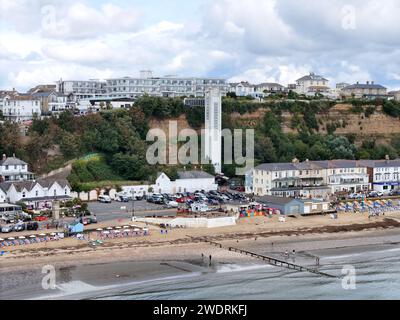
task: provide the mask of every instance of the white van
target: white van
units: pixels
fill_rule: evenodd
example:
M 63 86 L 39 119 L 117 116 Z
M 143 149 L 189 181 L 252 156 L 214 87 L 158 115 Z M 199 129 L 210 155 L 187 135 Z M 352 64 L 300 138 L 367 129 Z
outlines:
M 98 201 L 102 203 L 110 203 L 112 202 L 110 196 L 106 195 L 101 195 L 98 197 Z

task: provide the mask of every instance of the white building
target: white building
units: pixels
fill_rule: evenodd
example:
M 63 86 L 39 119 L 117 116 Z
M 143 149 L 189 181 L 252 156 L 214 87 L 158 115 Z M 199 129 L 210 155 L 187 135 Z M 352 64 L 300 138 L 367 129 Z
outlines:
M 188 192 L 194 192 L 203 190 L 206 192 L 218 189 L 218 185 L 215 182 L 215 177 L 205 172 L 201 171 L 181 171 L 177 173 L 179 178 L 173 181 L 164 173 L 160 173 L 154 185 L 152 185 L 153 191 L 155 193 L 171 193 L 169 194 Z
M 265 93 L 279 93 L 286 92 L 287 90 L 283 85 L 276 83 L 262 83 L 255 86 L 255 91 Z
M 355 84 L 346 87 L 342 89 L 342 93 L 345 97 L 364 98 L 370 98 L 385 97 L 387 94 L 387 88 L 379 84 L 375 84 L 373 80 L 372 82 L 367 81 L 366 84 L 361 84 L 358 82 Z
M 0 182 L 16 181 L 20 181 L 33 180 L 34 174 L 28 171 L 28 164 L 25 162 L 17 158 L 13 154 L 13 157 L 7 157 L 4 153 L 0 162 Z
M 369 177 L 366 166 L 362 162 L 351 160 L 311 161 L 300 162 L 295 158 L 292 163 L 277 163 L 263 164 L 255 168 L 252 172 L 248 172 L 246 176 L 246 191 L 253 193 L 259 196 L 269 195 L 285 197 L 296 197 L 307 198 L 311 197 L 324 198 L 330 195 L 340 192 L 353 192 L 368 191 L 369 187 Z
M 321 76 L 314 73 L 310 73 L 310 74 L 301 78 L 297 80 L 296 81 L 296 93 L 300 94 L 311 95 L 315 95 L 316 93 L 325 94 L 330 94 L 329 80 Z
M 219 88 L 223 94 L 227 93 L 229 88 L 225 79 L 219 78 L 206 78 L 184 77 L 169 76 L 159 77 L 154 77 L 151 71 L 146 70 L 141 72 L 140 78 L 129 77 L 106 79 L 106 93 L 109 98 L 136 98 L 145 95 L 163 97 L 180 97 L 185 96 L 204 97 L 206 92 L 210 87 Z
M 253 96 L 256 90 L 255 89 L 256 86 L 246 81 L 247 82 L 243 81 L 239 83 L 230 83 L 230 85 L 229 92 L 233 92 L 239 97 Z
M 25 96 L 18 95 L 20 96 L 16 96 L 10 97 L 5 99 L 3 103 L 3 115 L 5 119 L 14 122 L 20 123 L 25 121 L 32 120 L 34 116 L 41 117 L 41 107 L 40 100 L 33 97 L 29 95 L 23 95 Z
M 106 82 L 98 80 L 89 80 L 85 81 L 79 80 L 62 80 L 57 82 L 57 92 L 64 95 L 68 95 L 73 94 L 75 102 L 82 100 L 86 100 L 92 98 L 104 97 L 107 91 L 106 88 Z
M 367 160 L 361 161 L 368 169 L 369 177 L 372 188 L 374 191 L 378 191 L 387 194 L 391 191 L 400 189 L 400 159 L 395 160 L 376 160 L 378 161 L 371 160 Z
M 369 190 L 369 177 L 368 173 L 367 168 L 364 163 L 360 161 L 350 160 L 332 160 L 330 161 L 324 161 L 323 163 L 327 170 L 328 180 L 328 185 L 331 189 L 331 193 L 334 194 L 338 192 L 347 192 L 351 193 L 358 192 L 365 192 Z
M 15 203 L 22 201 L 34 208 L 40 208 L 46 203 L 50 203 L 55 200 L 67 200 L 71 199 L 71 188 L 67 180 L 63 179 L 56 180 L 54 179 L 40 179 L 42 180 L 30 181 L 6 182 L 0 183 L 0 188 L 6 197 L 6 202 Z
M 36 99 L 39 99 L 41 104 L 41 110 L 42 114 L 56 114 L 62 112 L 67 108 L 67 104 L 68 96 L 64 94 L 58 93 L 55 91 L 47 91 L 45 92 L 40 92 L 32 93 L 32 97 Z
M 204 155 L 205 159 L 209 159 L 214 166 L 216 173 L 222 173 L 222 102 L 221 91 L 218 89 L 212 89 L 207 91 L 205 99 L 205 128 L 204 135 L 205 145 L 204 143 L 205 150 Z
M 4 191 L 2 191 L 4 190 L 0 188 L 0 203 L 2 203 L 6 202 L 7 196 L 6 192 Z

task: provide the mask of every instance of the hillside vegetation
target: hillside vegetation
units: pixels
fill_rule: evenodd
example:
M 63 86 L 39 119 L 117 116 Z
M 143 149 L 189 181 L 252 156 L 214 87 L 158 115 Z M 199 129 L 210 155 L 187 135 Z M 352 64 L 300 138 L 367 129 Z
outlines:
M 45 172 L 71 159 L 79 159 L 74 164 L 69 179 L 76 191 L 93 182 L 130 180 L 135 181 L 154 181 L 158 171 L 164 171 L 172 177 L 176 176 L 176 171 L 184 166 L 149 166 L 145 157 L 148 144 L 145 140 L 150 124 L 165 127 L 164 122 L 173 119 L 178 119 L 182 125 L 187 123 L 194 129 L 201 129 L 204 121 L 204 109 L 200 107 L 189 108 L 184 106 L 182 99 L 142 97 L 131 109 L 108 110 L 78 118 L 68 111 L 61 114 L 59 118 L 35 119 L 28 133 L 28 139 L 20 137 L 18 125 L 6 122 L 0 125 L 0 153 L 15 154 L 29 163 L 33 172 Z M 386 155 L 395 158 L 400 156 L 400 135 L 395 132 L 400 126 L 400 103 L 391 101 L 349 101 L 345 104 L 338 105 L 332 101 L 314 100 L 305 101 L 277 99 L 258 104 L 252 100 L 228 97 L 223 99 L 223 127 L 232 129 L 237 128 L 254 128 L 256 141 L 255 146 L 256 163 L 283 161 L 290 161 L 295 157 L 301 160 L 309 159 L 314 160 L 339 158 L 346 159 L 382 159 Z M 373 122 L 375 116 L 391 126 L 391 133 L 387 135 L 388 127 L 383 126 L 381 131 Z M 233 175 L 233 165 L 223 167 L 225 174 Z M 376 135 L 368 134 L 369 127 L 374 127 Z M 202 169 L 212 172 L 211 166 L 205 165 Z M 89 154 L 99 154 L 91 158 L 81 159 Z M 187 169 L 196 166 L 188 164 Z

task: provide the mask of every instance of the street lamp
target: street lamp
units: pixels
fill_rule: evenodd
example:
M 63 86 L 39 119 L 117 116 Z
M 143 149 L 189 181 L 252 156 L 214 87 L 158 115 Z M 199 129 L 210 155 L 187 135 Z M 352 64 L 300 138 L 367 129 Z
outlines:
M 131 217 L 131 221 L 134 221 L 135 207 L 135 198 L 136 197 L 132 196 L 132 204 Z

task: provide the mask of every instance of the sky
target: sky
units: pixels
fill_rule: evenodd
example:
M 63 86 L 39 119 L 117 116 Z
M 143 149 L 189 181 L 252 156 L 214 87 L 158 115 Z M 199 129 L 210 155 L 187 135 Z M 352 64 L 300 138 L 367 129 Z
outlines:
M 138 76 L 140 70 L 151 69 L 156 76 L 166 75 L 223 77 L 233 82 L 248 81 L 252 83 L 277 82 L 287 85 L 312 71 L 329 79 L 332 87 L 339 82 L 350 83 L 372 81 L 382 84 L 391 89 L 400 90 L 400 1 L 394 0 L 175 0 L 0 0 L 0 89 L 26 90 L 38 84 L 51 84 L 60 79 L 70 80 L 103 79 L 125 76 Z

